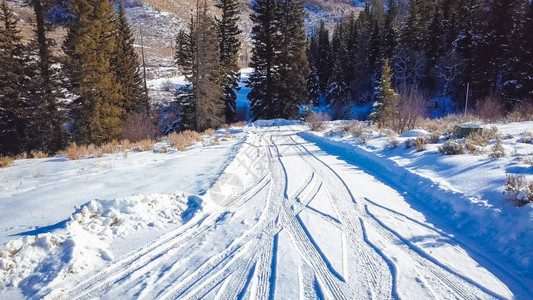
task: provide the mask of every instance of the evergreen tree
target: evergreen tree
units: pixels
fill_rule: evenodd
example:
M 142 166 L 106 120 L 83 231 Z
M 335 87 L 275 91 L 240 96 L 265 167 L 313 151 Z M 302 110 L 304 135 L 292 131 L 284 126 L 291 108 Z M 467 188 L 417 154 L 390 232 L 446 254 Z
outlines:
M 316 62 L 316 69 L 320 91 L 322 95 L 326 95 L 328 91 L 328 87 L 329 85 L 332 72 L 333 57 L 332 57 L 329 34 L 329 30 L 325 26 L 324 22 L 321 22 L 318 31 L 317 47 Z
M 76 96 L 71 105 L 71 113 L 74 123 L 75 138 L 78 142 L 99 144 L 121 137 L 121 118 L 124 114 L 124 99 L 121 92 L 122 88 L 114 71 L 112 60 L 116 50 L 116 28 L 115 13 L 113 4 L 106 0 L 71 0 L 70 4 L 76 17 L 69 27 L 68 34 L 63 47 L 67 56 L 66 69 L 69 79 L 69 89 Z
M 388 10 L 385 18 L 384 29 L 384 35 L 383 48 L 384 46 L 383 52 L 386 59 L 390 59 L 393 57 L 397 42 L 398 35 L 397 30 L 396 18 L 398 13 L 398 5 L 396 0 L 389 0 Z
M 202 131 L 209 128 L 216 128 L 224 123 L 224 104 L 222 101 L 222 92 L 220 70 L 220 56 L 218 40 L 215 27 L 214 20 L 208 15 L 206 2 L 201 5 L 198 3 L 196 9 L 196 18 L 192 17 L 189 27 L 189 32 L 179 32 L 177 40 L 177 62 L 186 78 L 190 82 L 190 86 L 184 95 L 179 95 L 183 110 L 182 121 L 182 129 L 192 128 L 197 131 Z
M 382 127 L 391 126 L 398 113 L 397 104 L 397 95 L 391 87 L 392 72 L 387 60 L 386 60 L 383 68 L 382 75 L 379 81 L 376 85 L 374 111 L 370 116 L 373 121 L 377 123 Z
M 252 42 L 253 46 L 252 53 L 252 60 L 250 67 L 254 70 L 250 75 L 247 85 L 251 90 L 248 97 L 253 115 L 255 119 L 274 117 L 277 111 L 276 102 L 278 99 L 277 92 L 277 82 L 275 76 L 275 52 L 279 47 L 279 40 L 277 36 L 279 28 L 277 12 L 278 12 L 277 4 L 276 0 L 258 0 L 253 2 L 252 7 L 253 11 L 251 18 L 254 24 L 252 31 Z
M 225 122 L 229 124 L 235 120 L 236 106 L 236 102 L 237 96 L 235 91 L 239 89 L 240 72 L 238 64 L 238 52 L 241 46 L 239 36 L 242 32 L 238 27 L 237 23 L 239 20 L 239 3 L 235 0 L 221 0 L 215 5 L 223 11 L 220 19 L 216 19 L 216 25 L 219 42 L 220 59 L 222 82 L 222 100 L 225 105 Z
M 279 50 L 276 59 L 278 73 L 276 77 L 278 81 L 278 95 L 276 111 L 273 117 L 278 117 L 292 119 L 298 117 L 298 106 L 304 103 L 307 96 L 307 78 L 309 74 L 309 66 L 306 54 L 306 35 L 304 21 L 303 17 L 304 13 L 303 2 L 299 0 L 280 0 L 278 6 L 280 19 L 279 24 L 281 41 Z
M 45 20 L 46 6 L 44 0 L 29 0 L 28 2 L 33 8 L 36 19 L 35 39 L 30 44 L 30 60 L 26 65 L 26 76 L 32 79 L 27 87 L 28 99 L 32 108 L 32 114 L 31 118 L 33 121 L 28 123 L 27 128 L 29 139 L 28 150 L 36 149 L 47 153 L 52 154 L 61 150 L 66 146 L 68 138 L 67 132 L 65 127 L 66 119 L 65 106 L 62 100 L 63 96 L 62 89 L 62 75 L 59 70 L 54 64 L 58 64 L 58 58 L 51 53 L 51 48 L 56 45 L 52 39 L 47 38 L 46 34 L 50 31 L 51 25 Z
M 139 58 L 135 51 L 134 44 L 134 38 L 129 24 L 125 15 L 125 10 L 120 4 L 118 14 L 116 21 L 117 22 L 116 39 L 116 48 L 113 61 L 113 68 L 118 82 L 121 88 L 121 95 L 124 100 L 122 109 L 127 113 L 133 112 L 149 114 L 150 109 L 148 99 L 143 90 L 143 79 L 140 72 L 139 65 Z
M 21 93 L 25 90 L 24 81 L 24 58 L 23 45 L 21 40 L 20 31 L 17 27 L 17 22 L 14 18 L 12 9 L 10 8 L 5 0 L 0 1 L 0 154 L 5 155 L 16 155 L 24 150 L 27 144 L 26 127 L 28 120 L 28 104 L 24 100 Z

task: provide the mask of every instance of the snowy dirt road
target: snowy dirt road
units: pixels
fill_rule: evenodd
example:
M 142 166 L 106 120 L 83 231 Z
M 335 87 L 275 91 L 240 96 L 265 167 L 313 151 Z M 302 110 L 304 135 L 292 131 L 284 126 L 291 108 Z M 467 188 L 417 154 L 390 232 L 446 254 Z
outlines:
M 176 230 L 168 233 L 152 243 L 120 258 L 71 289 L 56 289 L 48 299 L 119 299 L 132 298 L 155 299 L 373 299 L 462 299 L 531 298 L 530 289 L 504 267 L 478 248 L 427 222 L 425 216 L 411 207 L 401 194 L 358 168 L 320 150 L 316 145 L 306 142 L 296 134 L 302 127 L 286 127 L 248 128 L 246 142 L 217 184 L 205 195 L 206 209 Z

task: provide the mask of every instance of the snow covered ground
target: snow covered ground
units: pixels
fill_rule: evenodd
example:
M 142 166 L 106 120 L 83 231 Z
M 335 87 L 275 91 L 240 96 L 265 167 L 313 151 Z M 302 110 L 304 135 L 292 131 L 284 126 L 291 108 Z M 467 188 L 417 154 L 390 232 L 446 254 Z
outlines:
M 509 251 L 501 251 L 498 240 L 508 228 L 495 226 L 513 222 L 527 222 L 515 226 L 531 228 L 531 206 L 515 208 L 495 196 L 501 187 L 469 182 L 451 173 L 449 158 L 432 152 L 413 153 L 409 150 L 383 148 L 381 137 L 375 137 L 363 148 L 351 138 L 308 132 L 305 125 L 282 120 L 255 122 L 235 139 L 214 147 L 197 147 L 182 153 L 130 153 L 127 158 L 118 155 L 84 161 L 88 163 L 109 163 L 115 167 L 108 169 L 86 166 L 93 176 L 77 177 L 74 163 L 60 158 L 16 162 L 14 167 L 1 170 L 1 174 L 31 174 L 38 164 L 46 176 L 17 175 L 25 191 L 34 186 L 33 193 L 17 197 L 17 207 L 1 218 L 3 241 L 19 238 L 11 235 L 27 231 L 24 240 L 2 245 L 3 265 L 14 257 L 19 261 L 2 271 L 17 270 L 0 281 L 0 299 L 44 297 L 51 299 L 83 299 L 92 298 L 121 299 L 257 298 L 294 299 L 390 299 L 475 299 L 510 298 L 525 299 L 533 297 L 533 282 L 524 248 L 531 242 L 527 233 L 507 241 Z M 14 214 L 34 205 L 46 211 L 46 220 Z M 493 235 L 486 233 L 474 234 L 481 220 L 498 221 L 489 229 L 502 231 Z M 479 165 L 466 158 L 462 172 L 469 172 L 467 165 L 485 172 L 484 166 L 495 161 Z M 0 209 L 10 208 L 9 191 L 1 191 Z M 62 179 L 75 178 L 62 184 L 51 177 L 67 172 Z M 461 200 L 463 209 L 457 216 L 450 215 L 451 207 L 460 207 Z M 432 179 L 433 186 L 425 188 L 422 174 Z M 62 221 L 66 223 L 43 230 L 34 226 L 48 226 Z M 521 125 L 507 125 L 510 131 L 519 130 L 515 126 L 531 126 L 525 123 Z M 44 204 L 35 198 L 52 194 Z M 439 168 L 428 174 L 431 163 Z M 12 285 L 14 276 L 18 276 L 18 285 Z M 83 206 L 74 211 L 73 205 Z M 17 184 L 13 183 L 15 197 Z

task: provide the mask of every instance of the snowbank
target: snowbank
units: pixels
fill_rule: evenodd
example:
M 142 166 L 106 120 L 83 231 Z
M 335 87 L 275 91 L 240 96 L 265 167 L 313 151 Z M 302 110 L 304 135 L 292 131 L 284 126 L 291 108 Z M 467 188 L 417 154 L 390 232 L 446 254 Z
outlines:
M 113 259 L 113 255 L 109 249 L 110 243 L 116 238 L 128 235 L 139 230 L 151 227 L 161 228 L 170 223 L 180 223 L 188 220 L 203 208 L 200 198 L 180 192 L 169 194 L 138 195 L 121 199 L 105 200 L 93 200 L 80 207 L 73 215 L 54 231 L 42 234 L 30 235 L 9 242 L 0 246 L 0 291 L 11 286 L 19 286 L 24 290 L 39 290 L 57 279 L 61 280 L 73 274 L 78 274 L 103 266 L 105 262 Z
M 297 120 L 276 119 L 273 119 L 269 120 L 258 120 L 251 123 L 251 125 L 255 126 L 256 127 L 264 127 L 281 126 L 300 125 L 304 122 Z
M 315 143 L 323 150 L 331 154 L 339 156 L 353 164 L 359 166 L 367 172 L 400 191 L 405 191 L 406 196 L 434 216 L 440 216 L 443 222 L 455 230 L 472 238 L 481 245 L 489 245 L 498 252 L 497 256 L 527 274 L 531 275 L 533 264 L 533 210 L 533 204 L 518 208 L 505 201 L 502 195 L 506 173 L 524 173 L 531 179 L 531 167 L 522 166 L 511 157 L 496 160 L 481 156 L 466 155 L 448 156 L 438 153 L 437 145 L 430 145 L 428 150 L 420 153 L 412 149 L 391 149 L 386 146 L 386 137 L 375 136 L 367 145 L 358 144 L 354 137 L 343 137 L 339 135 L 327 136 L 323 133 L 303 132 L 299 135 L 309 141 Z M 516 143 L 521 132 L 533 125 L 533 121 L 514 125 L 501 125 L 500 132 L 504 134 L 515 133 L 515 139 L 506 143 Z M 533 150 L 532 145 L 516 144 L 515 155 Z M 403 139 L 425 133 L 417 130 L 403 136 Z

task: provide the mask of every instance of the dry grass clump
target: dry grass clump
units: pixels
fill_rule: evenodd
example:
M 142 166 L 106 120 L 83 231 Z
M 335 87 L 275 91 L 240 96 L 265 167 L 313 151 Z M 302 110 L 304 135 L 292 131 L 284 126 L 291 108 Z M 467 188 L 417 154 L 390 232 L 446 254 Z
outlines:
M 36 150 L 32 150 L 30 153 L 31 157 L 36 159 L 37 158 L 46 158 L 50 156 L 46 153 L 41 151 Z
M 112 141 L 101 145 L 100 148 L 103 154 L 110 154 L 118 152 L 122 150 L 122 147 L 120 143 L 116 140 L 112 140 Z M 129 140 L 127 140 L 128 145 L 129 144 Z
M 431 144 L 435 144 L 439 143 L 439 141 L 441 136 L 441 132 L 435 131 L 432 132 L 431 131 L 427 137 L 427 142 Z
M 533 166 L 533 156 L 525 156 L 523 157 L 519 157 L 519 161 L 525 164 L 527 164 Z
M 178 133 L 174 132 L 168 135 L 168 138 L 171 146 L 175 148 L 180 151 L 185 151 L 187 147 L 191 146 L 192 145 L 196 142 L 204 141 L 203 140 L 203 136 L 199 133 L 195 131 L 187 130 Z
M 70 144 L 70 146 L 62 152 L 62 153 L 66 155 L 68 159 L 73 160 L 77 160 L 83 157 L 87 154 L 88 147 L 83 145 L 79 146 L 74 142 L 75 143 Z
M 518 206 L 523 206 L 529 203 L 533 202 L 533 181 L 529 182 L 526 179 L 524 175 L 520 175 L 519 177 L 509 174 L 505 180 L 505 188 L 504 195 L 506 200 L 510 201 L 514 203 Z
M 13 163 L 14 159 L 8 156 L 1 156 L 0 159 L 0 168 L 5 168 L 11 166 Z
M 212 137 L 215 131 L 214 129 L 210 128 L 208 130 L 207 128 L 204 132 L 204 134 L 210 137 Z
M 330 121 L 331 119 L 329 115 L 324 113 L 310 113 L 305 119 L 305 121 L 309 126 L 312 131 L 321 131 L 326 129 L 327 127 L 327 121 Z
M 230 124 L 230 126 L 228 127 L 232 127 L 239 128 L 244 127 L 248 124 L 247 123 L 246 121 L 239 121 L 241 122 L 237 122 Z
M 132 144 L 132 147 L 129 149 L 131 149 L 138 152 L 147 151 L 151 151 L 154 149 L 154 145 L 156 142 L 155 140 L 149 139 L 144 139 Z
M 522 103 L 514 107 L 514 108 L 506 117 L 507 121 L 512 122 L 529 121 L 533 120 L 533 100 L 531 99 L 525 99 Z
M 452 139 L 450 139 L 445 142 L 439 149 L 440 152 L 446 155 L 454 155 L 463 154 L 464 150 L 463 145 Z

